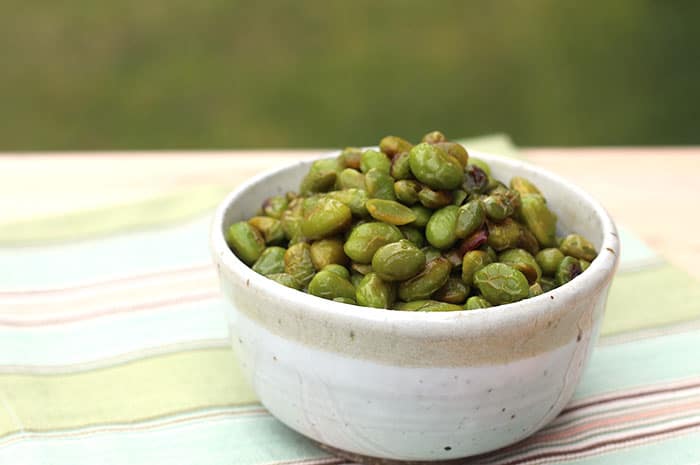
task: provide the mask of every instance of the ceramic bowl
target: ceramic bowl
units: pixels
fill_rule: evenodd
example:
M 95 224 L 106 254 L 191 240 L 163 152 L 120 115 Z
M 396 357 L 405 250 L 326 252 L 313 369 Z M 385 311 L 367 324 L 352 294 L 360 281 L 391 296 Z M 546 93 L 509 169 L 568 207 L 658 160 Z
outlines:
M 312 161 L 303 161 L 256 177 L 229 194 L 215 212 L 209 242 L 224 294 L 231 303 L 228 313 L 232 346 L 248 379 L 263 405 L 284 424 L 308 437 L 337 450 L 362 456 L 397 460 L 428 461 L 461 458 L 497 449 L 528 437 L 552 420 L 571 398 L 597 338 L 609 287 L 618 262 L 619 243 L 615 225 L 604 209 L 586 193 L 560 177 L 521 161 L 474 152 L 471 154 L 488 162 L 496 179 L 507 180 L 516 174 L 532 180 L 540 189 L 559 218 L 560 233 L 576 231 L 593 242 L 600 254 L 586 271 L 571 282 L 542 295 L 511 304 L 486 309 L 438 313 L 408 312 L 369 308 L 333 302 L 287 288 L 252 271 L 229 250 L 223 233 L 229 224 L 252 216 L 266 197 L 296 189 Z

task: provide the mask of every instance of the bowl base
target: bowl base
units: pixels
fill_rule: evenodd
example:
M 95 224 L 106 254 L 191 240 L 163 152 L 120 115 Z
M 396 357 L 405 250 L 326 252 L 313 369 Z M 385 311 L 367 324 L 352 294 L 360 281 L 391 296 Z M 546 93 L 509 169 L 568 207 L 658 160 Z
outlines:
M 356 463 L 364 465 L 459 465 L 464 465 L 464 461 L 466 457 L 446 460 L 424 461 L 412 461 L 398 460 L 378 457 L 368 456 L 347 451 L 313 440 L 312 441 L 320 448 L 340 458 Z

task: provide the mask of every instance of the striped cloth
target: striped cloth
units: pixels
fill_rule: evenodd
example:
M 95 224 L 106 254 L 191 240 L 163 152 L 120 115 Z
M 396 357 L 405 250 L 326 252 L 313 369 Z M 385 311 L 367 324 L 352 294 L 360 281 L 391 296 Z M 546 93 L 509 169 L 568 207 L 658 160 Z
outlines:
M 10 215 L 0 215 L 0 464 L 151 464 L 155 463 L 263 465 L 300 464 L 339 465 L 347 462 L 329 455 L 270 416 L 246 384 L 228 346 L 223 300 L 208 255 L 207 238 L 210 209 L 231 186 L 221 182 L 221 173 L 201 174 L 185 189 L 166 174 L 145 195 L 114 205 L 121 191 L 114 178 L 134 176 L 115 168 L 88 182 L 95 195 L 90 206 L 59 205 L 58 199 L 17 207 L 26 193 L 16 189 L 30 183 L 32 171 L 22 172 L 17 160 L 0 159 L 0 206 L 15 205 Z M 667 263 L 622 227 L 622 264 L 612 290 L 601 340 L 572 402 L 551 425 L 518 445 L 469 460 L 464 463 L 507 464 L 579 463 L 584 464 L 699 464 L 700 454 L 700 284 Z M 516 155 L 506 138 L 489 138 L 467 142 L 467 146 Z M 197 159 L 178 162 L 195 170 Z

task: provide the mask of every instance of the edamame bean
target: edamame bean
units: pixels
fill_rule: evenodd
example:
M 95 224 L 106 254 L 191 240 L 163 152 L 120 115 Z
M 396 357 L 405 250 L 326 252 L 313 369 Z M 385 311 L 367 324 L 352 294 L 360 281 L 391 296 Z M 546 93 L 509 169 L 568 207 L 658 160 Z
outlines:
M 399 241 L 381 246 L 375 253 L 372 259 L 372 267 L 378 276 L 387 281 L 404 281 L 414 276 L 424 268 L 426 262 L 425 255 L 421 250 L 408 240 L 402 239 Z
M 579 234 L 571 233 L 560 239 L 556 237 L 557 218 L 539 189 L 529 179 L 514 175 L 506 186 L 484 161 L 471 157 L 462 145 L 447 140 L 441 131 L 428 132 L 417 146 L 397 136 L 387 136 L 380 141 L 379 150 L 348 147 L 337 156 L 314 161 L 300 183 L 299 191 L 268 197 L 252 218 L 229 225 L 225 237 L 230 249 L 255 271 L 283 285 L 337 302 L 410 311 L 447 311 L 468 310 L 509 303 L 542 294 L 570 281 L 590 266 L 597 254 L 593 244 Z
M 238 222 L 231 225 L 227 231 L 226 238 L 228 244 L 237 256 L 248 265 L 252 265 L 260 256 L 265 248 L 265 241 L 262 235 L 257 229 L 246 222 Z
M 502 263 L 492 263 L 477 271 L 474 275 L 474 283 L 481 293 L 491 304 L 498 305 L 516 302 L 527 297 L 529 292 L 529 285 L 527 280 L 521 272 L 510 266 Z
M 454 189 L 460 186 L 463 180 L 463 169 L 458 159 L 448 154 L 438 146 L 425 143 L 421 143 L 410 150 L 409 155 L 409 159 L 411 171 L 418 180 L 430 187 L 434 189 Z

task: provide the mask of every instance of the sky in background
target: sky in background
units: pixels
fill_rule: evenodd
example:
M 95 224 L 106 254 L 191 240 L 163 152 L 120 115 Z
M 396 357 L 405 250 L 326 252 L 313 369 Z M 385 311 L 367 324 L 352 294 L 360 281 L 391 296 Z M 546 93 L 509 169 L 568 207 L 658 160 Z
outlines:
M 700 2 L 629 0 L 575 2 L 558 0 L 502 1 L 368 1 L 308 0 L 241 1 L 123 0 L 118 2 L 4 0 L 0 17 L 0 150 L 58 150 L 325 147 L 375 144 L 383 134 L 396 134 L 415 140 L 430 129 L 442 129 L 452 139 L 502 131 L 524 146 L 619 145 L 671 145 L 700 144 Z

